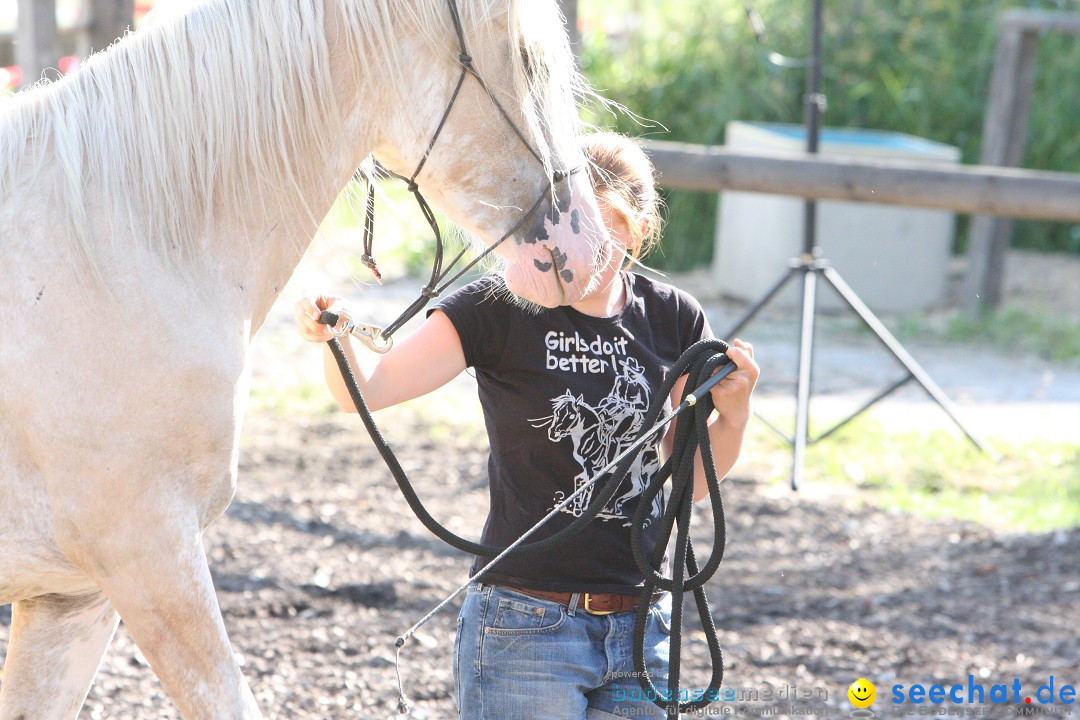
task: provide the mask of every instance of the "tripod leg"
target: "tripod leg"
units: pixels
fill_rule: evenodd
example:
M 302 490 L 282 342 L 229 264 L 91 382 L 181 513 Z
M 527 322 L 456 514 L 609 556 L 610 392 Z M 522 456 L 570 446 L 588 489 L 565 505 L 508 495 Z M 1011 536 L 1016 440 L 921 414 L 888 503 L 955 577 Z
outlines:
M 793 452 L 793 464 L 791 484 L 793 490 L 797 490 L 801 484 L 806 449 L 808 441 L 809 405 L 811 390 L 812 364 L 816 303 L 817 269 L 812 267 L 803 269 L 803 284 L 802 311 L 800 331 L 800 347 L 796 399 L 796 413 Z
M 993 447 L 981 440 L 967 428 L 958 416 L 956 408 L 940 388 L 918 364 L 842 278 L 836 270 L 825 266 L 822 270 L 826 279 L 849 306 L 875 334 L 882 343 L 911 374 L 930 396 L 945 412 L 977 448 L 991 457 L 996 462 L 1002 458 Z
M 723 337 L 730 340 L 758 314 L 782 289 L 803 266 L 793 265 L 786 273 L 782 275 L 766 293 L 749 308 L 735 324 Z

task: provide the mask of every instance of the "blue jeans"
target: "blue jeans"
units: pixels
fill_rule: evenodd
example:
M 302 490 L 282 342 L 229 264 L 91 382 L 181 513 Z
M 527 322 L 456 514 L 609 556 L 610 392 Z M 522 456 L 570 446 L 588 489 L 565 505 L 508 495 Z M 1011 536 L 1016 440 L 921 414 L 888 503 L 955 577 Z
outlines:
M 469 589 L 459 615 L 454 650 L 455 694 L 460 720 L 599 720 L 613 717 L 664 718 L 664 712 L 642 694 L 633 665 L 633 641 L 634 611 L 594 616 L 583 609 L 583 595 L 574 595 L 569 605 L 539 599 L 501 587 L 474 583 Z M 645 640 L 645 659 L 650 678 L 657 688 L 666 690 L 670 639 L 671 596 L 667 593 L 650 608 Z

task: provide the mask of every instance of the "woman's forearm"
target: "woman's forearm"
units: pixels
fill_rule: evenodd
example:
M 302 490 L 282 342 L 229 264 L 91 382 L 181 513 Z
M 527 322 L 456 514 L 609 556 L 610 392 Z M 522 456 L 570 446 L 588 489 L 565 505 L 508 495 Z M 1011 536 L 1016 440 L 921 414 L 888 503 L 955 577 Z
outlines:
M 351 339 L 341 343 L 366 404 L 372 412 L 420 397 L 444 385 L 463 371 L 466 365 L 460 341 L 455 328 L 444 313 L 436 310 L 415 332 L 396 343 L 390 351 L 384 354 L 376 354 L 362 349 L 358 354 Z M 347 412 L 357 412 L 335 358 L 327 345 L 324 355 L 324 373 L 327 385 L 341 408 Z

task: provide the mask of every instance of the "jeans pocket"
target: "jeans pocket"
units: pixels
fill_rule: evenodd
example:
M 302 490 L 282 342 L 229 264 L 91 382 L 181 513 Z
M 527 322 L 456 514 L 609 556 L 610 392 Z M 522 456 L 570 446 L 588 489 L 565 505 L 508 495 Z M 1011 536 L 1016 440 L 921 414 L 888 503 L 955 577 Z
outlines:
M 531 602 L 522 599 L 499 597 L 490 624 L 484 630 L 485 634 L 506 636 L 517 635 L 543 634 L 556 631 L 563 623 L 566 616 L 561 606 L 541 601 Z
M 670 604 L 661 602 L 658 602 L 651 607 L 649 613 L 650 619 L 663 636 L 671 636 L 671 617 Z

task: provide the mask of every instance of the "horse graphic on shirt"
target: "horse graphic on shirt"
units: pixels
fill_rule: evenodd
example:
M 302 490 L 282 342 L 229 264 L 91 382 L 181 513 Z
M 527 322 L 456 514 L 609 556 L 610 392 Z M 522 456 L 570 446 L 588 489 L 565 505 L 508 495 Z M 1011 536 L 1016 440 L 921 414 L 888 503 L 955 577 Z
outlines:
M 555 443 L 570 437 L 574 458 L 582 471 L 574 477 L 574 492 L 578 491 L 632 444 L 639 432 L 649 405 L 648 387 L 641 364 L 634 357 L 622 361 L 620 370 L 609 393 L 594 407 L 587 403 L 581 394 L 576 395 L 569 390 L 552 399 L 552 415 L 531 421 L 534 427 L 548 427 L 548 439 Z M 601 519 L 630 521 L 624 509 L 626 502 L 642 493 L 649 479 L 660 467 L 659 454 L 655 444 L 642 450 L 628 474 L 630 487 L 621 495 L 610 502 L 598 515 Z M 594 486 L 580 493 L 563 511 L 579 517 L 590 503 Z M 662 500 L 660 494 L 654 499 L 651 516 L 660 516 Z M 556 505 L 565 500 L 566 494 L 559 491 L 553 500 Z
M 574 477 L 574 491 L 580 490 L 606 463 L 608 440 L 603 433 L 603 422 L 596 410 L 586 403 L 581 395 L 576 396 L 568 390 L 552 400 L 553 415 L 533 422 L 535 427 L 548 426 L 548 438 L 553 442 L 559 442 L 566 438 L 571 438 L 574 458 L 583 471 Z M 564 511 L 579 517 L 589 505 L 593 488 L 591 487 L 575 497 Z M 556 495 L 555 504 L 561 503 L 565 498 L 565 494 L 560 492 Z

